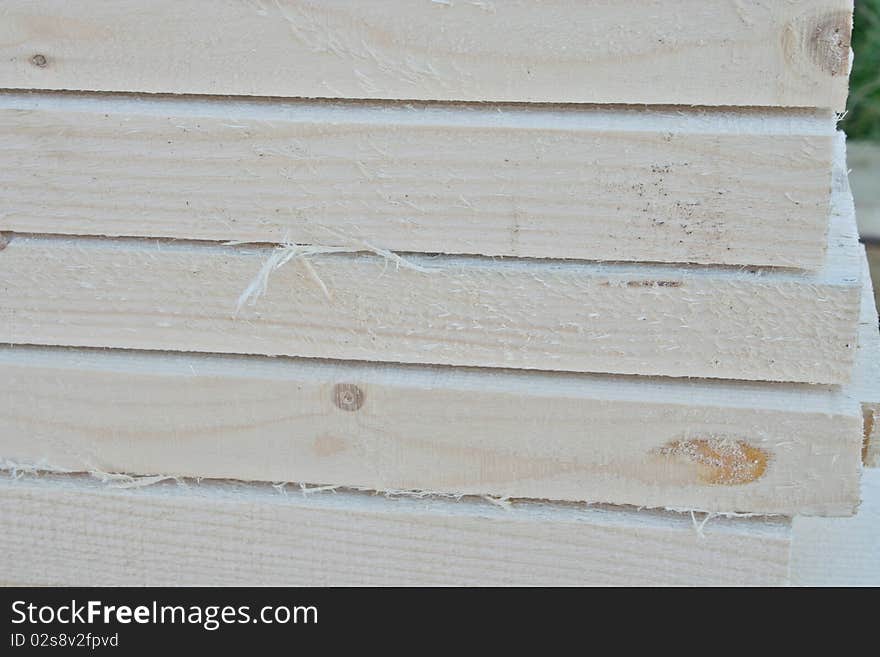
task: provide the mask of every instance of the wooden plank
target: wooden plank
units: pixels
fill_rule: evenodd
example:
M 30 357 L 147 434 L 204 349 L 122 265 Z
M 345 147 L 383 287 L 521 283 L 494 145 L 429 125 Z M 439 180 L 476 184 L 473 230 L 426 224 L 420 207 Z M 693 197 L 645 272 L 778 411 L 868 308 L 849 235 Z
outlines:
M 571 371 L 831 383 L 849 382 L 856 349 L 862 262 L 845 172 L 838 172 L 827 260 L 818 272 L 498 259 L 476 257 L 373 254 L 303 252 L 299 247 L 240 246 L 137 239 L 75 238 L 13 234 L 0 256 L 0 342 L 11 343 L 237 353 Z
M 245 248 L 139 241 L 14 236 L 3 251 L 0 296 L 0 342 L 13 343 L 218 352 L 536 369 L 832 383 L 847 383 L 852 372 L 858 322 L 859 270 L 839 270 L 830 275 L 677 269 L 667 267 L 482 261 L 477 259 L 409 257 L 410 270 L 371 255 L 325 255 L 300 259 L 272 271 L 267 293 L 238 313 L 236 301 L 272 255 L 270 248 Z
M 571 505 L 515 504 L 507 510 L 478 500 L 393 499 L 349 492 L 281 495 L 268 486 L 240 486 L 218 483 L 157 485 L 133 490 L 113 489 L 79 477 L 0 479 L 0 577 L 37 585 L 445 585 L 780 584 L 788 580 L 791 523 L 786 520 L 712 518 L 698 534 L 690 515 Z
M 1 229 L 24 232 L 362 246 L 364 242 L 391 250 L 601 260 L 715 263 L 817 268 L 823 263 L 830 194 L 834 123 L 831 112 L 678 109 L 502 107 L 185 99 L 115 96 L 2 93 L 0 97 L 0 177 Z
M 545 373 L 205 355 L 48 348 L 8 347 L 0 349 L 0 457 L 20 466 L 75 472 L 104 472 L 355 486 L 378 490 L 406 490 L 595 502 L 727 512 L 850 515 L 857 507 L 862 445 L 862 413 L 848 388 Z
M 880 470 L 866 470 L 862 478 L 862 501 L 857 515 L 849 518 L 819 518 L 797 517 L 793 519 L 791 570 L 792 583 L 799 586 L 880 586 L 880 561 L 878 553 L 880 542 Z
M 0 36 L 0 87 L 274 96 L 488 101 L 823 107 L 844 110 L 849 67 L 852 0 L 802 0 L 798 2 L 705 0 L 603 0 L 595 3 L 578 0 L 492 0 L 473 2 L 421 2 L 334 0 L 154 0 L 147 5 L 139 0 L 43 0 L 5 0 Z

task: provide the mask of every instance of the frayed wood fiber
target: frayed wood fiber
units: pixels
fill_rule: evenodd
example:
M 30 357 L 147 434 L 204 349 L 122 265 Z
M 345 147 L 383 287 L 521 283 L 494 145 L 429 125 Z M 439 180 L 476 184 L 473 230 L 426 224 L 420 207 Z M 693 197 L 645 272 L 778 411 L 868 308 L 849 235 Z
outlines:
M 517 503 L 505 508 L 480 500 L 388 498 L 349 491 L 283 496 L 268 486 L 210 482 L 182 486 L 162 483 L 133 490 L 113 489 L 89 479 L 63 475 L 0 480 L 0 580 L 45 585 L 393 585 L 466 585 L 733 584 L 786 584 L 792 531 L 788 519 L 713 519 L 698 534 L 690 515 L 577 505 Z M 62 532 L 65 541 L 53 540 Z
M 0 253 L 0 341 L 11 343 L 273 355 L 472 366 L 842 384 L 850 380 L 856 348 L 862 264 L 840 145 L 826 261 L 816 273 L 777 269 L 745 269 L 444 256 L 363 253 L 317 253 L 322 247 L 229 245 L 136 239 L 75 238 L 11 234 L 7 248 Z
M 71 470 L 51 464 L 43 460 L 37 463 L 13 461 L 9 459 L 0 459 L 0 475 L 7 475 L 13 479 L 21 479 L 27 477 L 44 477 L 62 474 L 82 476 L 86 475 L 110 488 L 140 488 L 173 481 L 182 486 L 202 483 L 204 477 L 185 477 L 176 475 L 146 474 L 133 475 L 120 472 L 110 472 L 94 469 L 83 471 Z M 486 495 L 467 495 L 463 493 L 451 493 L 440 491 L 405 489 L 382 489 L 378 490 L 363 486 L 348 486 L 329 484 L 323 485 L 289 481 L 271 483 L 272 487 L 281 495 L 287 496 L 293 492 L 304 497 L 327 492 L 353 492 L 384 496 L 389 499 L 403 498 L 421 500 L 430 498 L 460 501 L 465 498 L 485 501 L 509 509 L 515 503 L 533 503 L 534 499 L 516 499 Z M 208 480 L 240 484 L 257 484 L 266 482 L 236 480 L 232 478 L 214 478 Z M 739 517 L 744 514 L 733 513 L 723 514 L 713 512 L 706 512 L 701 524 L 714 516 Z M 694 521 L 698 512 L 675 510 L 679 512 L 690 512 Z
M 444 3 L 389 0 L 187 0 L 117 1 L 81 0 L 4 0 L 4 20 L 0 30 L 0 87 L 19 89 L 125 91 L 157 93 L 484 101 L 820 107 L 843 111 L 847 94 L 853 0 L 748 0 L 618 0 L 610 3 L 578 0 L 488 0 Z
M 772 514 L 733 512 L 709 512 L 671 507 L 666 509 L 647 509 L 630 505 L 616 505 L 588 502 L 502 497 L 490 495 L 471 495 L 438 491 L 407 489 L 388 489 L 378 490 L 363 486 L 319 485 L 289 481 L 272 483 L 272 488 L 283 497 L 293 494 L 305 497 L 326 493 L 357 494 L 367 494 L 393 500 L 451 501 L 469 503 L 485 502 L 506 510 L 539 504 L 550 505 L 560 508 L 587 508 L 598 510 L 638 511 L 658 515 L 668 511 L 678 515 L 689 514 L 695 533 L 702 538 L 706 537 L 703 529 L 715 518 L 742 518 L 785 519 L 781 514 Z M 54 477 L 58 475 L 69 475 L 73 478 L 80 478 L 88 475 L 93 482 L 98 482 L 112 489 L 140 488 L 173 482 L 182 487 L 187 487 L 204 483 L 226 485 L 260 487 L 264 482 L 199 477 L 193 478 L 170 475 L 132 475 L 121 473 L 110 473 L 93 470 L 86 473 L 70 471 L 53 466 L 16 463 L 8 460 L 0 460 L 0 477 L 8 474 L 11 479 Z
M 254 306 L 259 298 L 267 291 L 271 273 L 293 260 L 299 260 L 313 280 L 320 288 L 327 300 L 332 301 L 334 297 L 307 258 L 310 256 L 333 253 L 360 253 L 365 251 L 381 257 L 393 264 L 396 269 L 402 267 L 423 273 L 429 273 L 432 269 L 417 264 L 390 251 L 373 246 L 366 242 L 361 242 L 359 246 L 347 247 L 296 245 L 286 238 L 284 243 L 276 247 L 265 261 L 257 274 L 240 295 L 236 305 L 236 314 L 246 305 Z
M 778 266 L 817 269 L 823 262 L 829 210 L 834 124 L 831 111 L 741 109 L 451 105 L 432 103 L 369 103 L 115 96 L 0 92 L 0 135 L 5 151 L 0 166 L 3 229 L 31 233 L 158 237 L 247 242 L 272 242 L 362 248 L 364 242 L 393 251 L 601 260 Z
M 177 480 L 180 478 L 169 475 L 131 475 L 119 472 L 108 472 L 93 468 L 89 468 L 85 470 L 73 470 L 59 466 L 44 458 L 37 461 L 18 461 L 7 458 L 0 458 L 0 471 L 7 473 L 13 480 L 28 476 L 39 476 L 63 474 L 87 474 L 99 481 L 113 488 L 135 488 L 152 485 L 169 480 Z

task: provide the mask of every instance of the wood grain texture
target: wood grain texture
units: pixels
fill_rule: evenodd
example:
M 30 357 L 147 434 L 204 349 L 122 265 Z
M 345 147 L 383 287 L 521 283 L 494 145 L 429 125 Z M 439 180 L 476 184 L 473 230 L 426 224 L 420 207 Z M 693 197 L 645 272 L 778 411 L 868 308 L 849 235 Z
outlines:
M 856 350 L 862 261 L 845 173 L 838 173 L 826 263 L 818 272 L 809 272 L 481 258 L 477 257 L 407 255 L 403 262 L 371 254 L 336 253 L 302 256 L 271 270 L 293 251 L 285 247 L 236 246 L 137 239 L 74 238 L 12 234 L 0 256 L 0 341 L 10 343 L 215 352 L 532 369 L 843 384 L 850 380 Z M 269 275 L 266 294 L 239 308 L 238 300 L 263 273 Z
M 862 445 L 862 414 L 849 388 L 599 376 L 501 370 L 401 366 L 267 358 L 47 348 L 8 347 L 0 350 L 0 455 L 9 462 L 51 470 L 88 471 L 355 486 L 378 490 L 407 490 L 596 502 L 725 512 L 848 515 L 857 507 Z
M 268 293 L 237 313 L 236 301 L 271 254 L 271 250 L 152 242 L 14 236 L 1 254 L 0 341 L 13 343 L 239 353 L 573 371 L 834 383 L 846 383 L 851 375 L 858 322 L 859 273 L 857 269 L 835 278 L 787 273 L 712 272 L 643 266 L 617 266 L 416 258 L 408 260 L 431 271 L 413 271 L 371 255 L 326 255 L 297 260 L 271 273 Z
M 475 2 L 419 2 L 335 0 L 154 0 L 148 4 L 135 0 L 5 0 L 0 36 L 0 87 L 275 96 L 444 100 L 820 107 L 844 110 L 849 67 L 852 0 L 674 0 L 548 0 L 482 0 Z
M 219 483 L 156 486 L 122 491 L 76 477 L 16 479 L 0 478 L 0 577 L 37 585 L 464 585 L 779 584 L 787 582 L 791 533 L 788 520 L 712 519 L 698 535 L 690 515 L 571 505 L 518 504 L 507 510 L 481 501 L 391 499 L 348 492 L 283 496 L 267 486 L 237 486 Z
M 57 94 L 18 94 L 0 93 L 0 205 L 0 229 L 33 233 L 128 236 L 362 246 L 364 242 L 389 250 L 628 261 L 653 261 L 784 266 L 815 269 L 823 263 L 830 194 L 834 122 L 830 112 L 504 107 L 185 99 Z

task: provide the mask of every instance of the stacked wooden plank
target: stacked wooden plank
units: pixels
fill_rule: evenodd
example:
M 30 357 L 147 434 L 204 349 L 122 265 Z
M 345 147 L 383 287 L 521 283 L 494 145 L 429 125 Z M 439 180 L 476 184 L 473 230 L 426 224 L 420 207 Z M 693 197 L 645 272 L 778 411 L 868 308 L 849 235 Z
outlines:
M 875 454 L 873 413 L 880 407 L 880 338 L 846 173 L 845 146 L 834 122 L 846 99 L 852 5 L 848 0 L 722 2 L 717 0 L 397 2 L 196 0 L 185 2 L 8 1 L 0 30 L 0 222 L 4 247 L 0 255 L 0 459 L 15 478 L 0 482 L 3 564 L 0 580 L 17 583 L 780 583 L 788 581 L 792 516 L 850 515 L 857 509 L 862 458 Z

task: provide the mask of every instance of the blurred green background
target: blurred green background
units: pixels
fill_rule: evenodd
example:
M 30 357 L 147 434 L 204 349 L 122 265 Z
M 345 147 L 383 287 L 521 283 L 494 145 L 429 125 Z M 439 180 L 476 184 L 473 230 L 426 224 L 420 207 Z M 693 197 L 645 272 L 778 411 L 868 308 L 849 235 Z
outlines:
M 866 245 L 874 285 L 875 299 L 880 307 L 880 0 L 855 0 L 854 25 L 852 39 L 854 59 L 850 82 L 850 90 L 846 115 L 840 125 L 847 134 L 848 165 L 851 170 L 850 177 L 856 205 L 856 213 L 862 240 Z
M 849 97 L 847 114 L 841 125 L 851 139 L 868 139 L 880 142 L 880 0 L 855 0 L 855 11 L 852 44 L 855 56 L 851 79 L 851 89 Z

